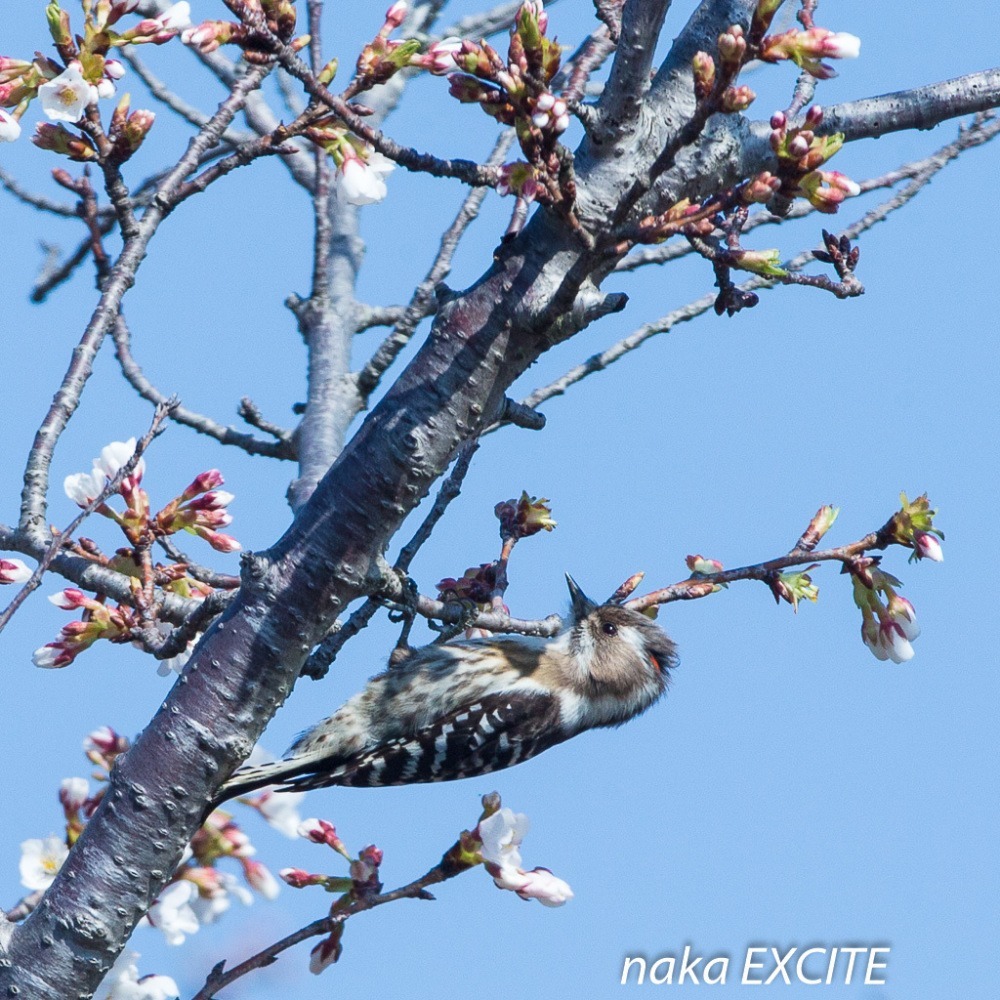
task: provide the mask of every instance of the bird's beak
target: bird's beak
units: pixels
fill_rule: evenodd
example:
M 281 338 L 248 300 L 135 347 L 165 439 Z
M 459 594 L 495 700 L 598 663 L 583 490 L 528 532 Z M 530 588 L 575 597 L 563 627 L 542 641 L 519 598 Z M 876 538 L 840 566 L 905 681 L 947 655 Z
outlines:
M 597 605 L 585 595 L 572 577 L 567 572 L 566 579 L 570 593 L 574 618 L 578 620 L 583 618 L 593 610 Z

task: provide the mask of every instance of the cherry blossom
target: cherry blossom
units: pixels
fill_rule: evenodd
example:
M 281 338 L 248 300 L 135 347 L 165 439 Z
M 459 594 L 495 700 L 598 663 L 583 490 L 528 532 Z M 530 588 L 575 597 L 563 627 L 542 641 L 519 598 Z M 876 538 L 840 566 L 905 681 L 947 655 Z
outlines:
M 63 839 L 55 835 L 51 835 L 43 839 L 30 839 L 22 842 L 19 868 L 22 886 L 33 891 L 47 889 L 52 883 L 68 854 L 68 849 Z
M 119 957 L 105 978 L 103 985 L 107 988 L 107 992 L 100 994 L 100 1000 L 168 1000 L 181 995 L 176 983 L 171 977 L 160 975 L 148 975 L 140 978 L 137 965 L 139 954 L 135 952 L 125 951 Z
M 17 140 L 21 133 L 21 127 L 19 121 L 11 114 L 0 107 L 0 142 L 12 142 Z
M 196 933 L 200 926 L 193 904 L 198 896 L 198 890 L 192 881 L 184 879 L 167 885 L 147 914 L 148 922 L 162 932 L 168 945 L 177 946 L 182 945 L 188 935 Z
M 87 105 L 97 99 L 97 90 L 83 78 L 80 64 L 74 61 L 60 74 L 38 88 L 38 95 L 45 113 L 50 119 L 74 123 L 80 120 Z

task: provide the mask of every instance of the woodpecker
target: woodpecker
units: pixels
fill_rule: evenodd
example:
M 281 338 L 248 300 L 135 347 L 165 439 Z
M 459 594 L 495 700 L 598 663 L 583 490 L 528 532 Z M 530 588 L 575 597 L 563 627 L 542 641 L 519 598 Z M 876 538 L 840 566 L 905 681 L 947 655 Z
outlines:
M 561 632 L 551 640 L 520 636 L 460 641 L 425 647 L 377 676 L 333 714 L 298 737 L 282 760 L 237 770 L 220 790 L 218 803 L 269 785 L 296 791 L 335 785 L 369 787 L 452 780 L 501 770 L 528 759 L 588 729 L 618 726 L 648 709 L 665 691 L 669 671 L 677 664 L 675 643 L 650 618 L 615 603 L 595 604 L 567 574 L 572 606 Z

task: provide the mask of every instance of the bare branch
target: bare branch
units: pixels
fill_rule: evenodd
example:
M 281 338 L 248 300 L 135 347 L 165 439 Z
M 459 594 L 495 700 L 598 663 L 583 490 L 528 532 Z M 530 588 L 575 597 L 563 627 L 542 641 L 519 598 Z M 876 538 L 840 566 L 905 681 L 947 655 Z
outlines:
M 405 317 L 406 306 L 373 306 L 358 304 L 358 316 L 356 322 L 356 332 L 360 333 L 372 328 L 382 326 L 390 326 L 395 324 Z
M 178 404 L 171 411 L 170 416 L 172 420 L 227 445 L 235 446 L 251 454 L 289 460 L 295 458 L 295 446 L 290 437 L 283 437 L 275 441 L 266 441 L 221 424 L 209 417 Z M 125 378 L 141 397 L 158 406 L 169 398 L 150 381 L 131 353 L 131 335 L 125 318 L 120 312 L 113 322 L 112 335 L 116 349 L 116 355 Z
M 609 79 L 597 108 L 599 123 L 597 127 L 605 138 L 609 139 L 631 127 L 637 118 L 645 95 L 650 85 L 650 75 L 657 41 L 667 12 L 670 6 L 670 0 L 626 0 L 621 15 L 621 32 Z
M 210 119 L 209 115 L 183 99 L 160 79 L 135 52 L 133 47 L 126 46 L 121 49 L 122 58 L 130 65 L 137 75 L 146 85 L 154 97 L 182 118 L 198 128 L 204 127 Z M 237 129 L 228 128 L 220 135 L 220 141 L 234 147 L 252 140 L 254 135 Z
M 820 131 L 824 134 L 842 132 L 848 142 L 880 136 L 903 130 L 926 130 L 952 118 L 989 110 L 1000 106 L 1000 68 L 993 68 L 934 84 L 838 105 L 825 109 Z M 760 134 L 767 123 L 755 123 L 754 129 Z

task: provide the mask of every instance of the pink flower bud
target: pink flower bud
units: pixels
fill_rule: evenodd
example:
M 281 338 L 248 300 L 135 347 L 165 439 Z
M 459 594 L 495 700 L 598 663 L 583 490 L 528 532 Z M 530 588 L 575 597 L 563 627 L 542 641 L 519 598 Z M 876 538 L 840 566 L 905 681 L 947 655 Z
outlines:
M 302 869 L 296 868 L 284 868 L 279 873 L 280 878 L 289 885 L 295 888 L 301 888 L 313 885 L 320 884 L 325 876 L 312 874 Z
M 26 582 L 31 577 L 32 572 L 29 568 L 22 560 L 16 559 L 0 559 L 0 584 L 9 584 Z
M 399 27 L 405 18 L 408 10 L 408 3 L 404 0 L 397 0 L 386 12 L 385 18 L 386 24 L 390 24 L 394 27 Z
M 90 600 L 82 591 L 74 588 L 68 588 L 55 594 L 49 596 L 49 601 L 62 610 L 72 610 L 86 606 Z
M 823 110 L 821 106 L 817 105 L 813 105 L 807 110 L 806 117 L 806 123 L 809 128 L 814 129 L 820 125 L 823 119 Z
M 913 535 L 914 548 L 919 558 L 926 558 L 936 562 L 943 562 L 943 551 L 939 541 L 935 536 L 925 532 L 919 531 L 915 531 Z

